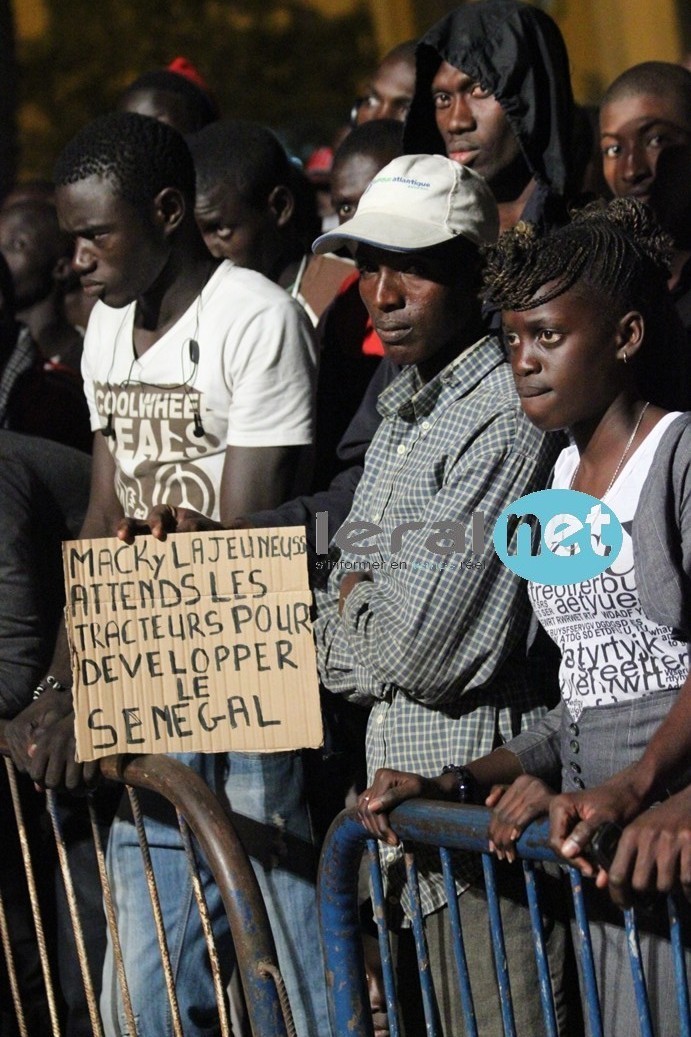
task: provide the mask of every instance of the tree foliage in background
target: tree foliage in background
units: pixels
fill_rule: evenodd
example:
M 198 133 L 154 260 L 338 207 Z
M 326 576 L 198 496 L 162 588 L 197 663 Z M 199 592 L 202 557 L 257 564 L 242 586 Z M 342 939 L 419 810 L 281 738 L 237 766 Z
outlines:
M 351 15 L 329 19 L 294 0 L 162 0 L 150 4 L 121 0 L 46 0 L 51 26 L 45 38 L 24 43 L 20 51 L 23 116 L 22 164 L 23 176 L 49 176 L 53 160 L 66 141 L 87 121 L 113 107 L 122 89 L 140 73 L 166 65 L 174 56 L 183 54 L 197 66 L 213 90 L 224 115 L 258 120 L 274 128 L 292 149 L 303 156 L 312 146 L 330 141 L 336 128 L 345 122 L 361 81 L 378 62 L 366 7 Z
M 15 177 L 17 156 L 16 110 L 16 82 L 17 76 L 16 67 L 14 25 L 10 0 L 0 0 L 0 82 L 2 86 L 0 93 L 0 198 L 11 185 Z

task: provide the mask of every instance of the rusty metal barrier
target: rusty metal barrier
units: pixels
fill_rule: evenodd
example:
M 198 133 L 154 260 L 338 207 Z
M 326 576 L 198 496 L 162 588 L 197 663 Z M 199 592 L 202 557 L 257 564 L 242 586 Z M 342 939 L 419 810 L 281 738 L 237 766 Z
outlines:
M 377 925 L 390 1037 L 399 1037 L 401 1031 L 379 851 L 352 809 L 338 816 L 327 835 L 321 855 L 318 888 L 319 917 L 335 1032 L 353 1037 L 373 1037 L 374 1033 L 362 944 L 358 896 L 358 876 L 364 852 L 368 855 L 374 917 Z M 394 809 L 390 822 L 404 844 L 408 886 L 412 896 L 412 919 L 426 1037 L 439 1037 L 441 1030 L 435 1011 L 435 995 L 430 973 L 412 844 L 438 847 L 449 907 L 455 965 L 466 1035 L 476 1037 L 478 1033 L 465 952 L 450 851 L 462 850 L 481 855 L 491 932 L 492 953 L 500 998 L 504 1036 L 515 1037 L 515 1026 L 493 856 L 489 854 L 487 833 L 490 812 L 485 808 L 415 800 Z M 534 865 L 535 861 L 559 864 L 569 875 L 581 976 L 583 1013 L 592 1037 L 604 1037 L 582 876 L 575 868 L 567 868 L 548 846 L 548 821 L 531 823 L 517 843 L 517 853 L 522 860 L 538 975 L 545 1035 L 556 1037 L 557 1029 Z M 671 896 L 659 898 L 661 913 L 667 908 L 680 1037 L 691 1037 L 691 1019 L 687 971 L 677 901 Z M 636 912 L 632 907 L 623 914 L 641 1037 L 654 1037 L 639 948 Z
M 254 871 L 225 811 L 201 778 L 179 761 L 164 755 L 115 756 L 100 761 L 103 778 L 126 785 L 140 842 L 162 958 L 174 1035 L 184 1037 L 158 899 L 136 790 L 153 791 L 166 799 L 175 809 L 191 872 L 193 887 L 205 935 L 218 1006 L 220 1031 L 224 1037 L 231 1037 L 223 981 L 198 872 L 192 836 L 200 848 L 221 895 L 234 946 L 248 1020 L 253 1037 L 294 1037 L 295 1031 L 280 972 L 270 925 Z M 0 755 L 4 756 L 44 983 L 52 1037 L 61 1037 L 58 1000 L 42 914 L 36 868 L 25 826 L 15 770 L 10 760 L 4 736 L 4 722 L 0 721 Z M 103 1030 L 87 953 L 55 795 L 47 791 L 46 803 L 55 839 L 94 1037 L 101 1037 Z M 137 1032 L 129 996 L 98 823 L 90 797 L 84 797 L 84 808 L 89 814 L 109 930 L 128 1028 L 133 1035 Z M 13 892 L 0 889 L 0 936 L 19 1037 L 34 1037 L 27 1026 L 6 907 Z M 11 819 L 1 818 L 4 830 Z

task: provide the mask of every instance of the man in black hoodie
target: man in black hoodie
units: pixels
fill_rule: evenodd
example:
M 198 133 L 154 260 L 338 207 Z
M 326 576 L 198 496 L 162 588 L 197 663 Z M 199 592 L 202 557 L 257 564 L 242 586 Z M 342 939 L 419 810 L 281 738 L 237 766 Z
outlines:
M 404 153 L 442 153 L 486 177 L 498 203 L 501 231 L 513 226 L 519 219 L 549 224 L 562 222 L 566 216 L 565 200 L 571 187 L 570 153 L 573 128 L 573 103 L 567 52 L 559 30 L 553 20 L 540 9 L 515 0 L 483 0 L 456 9 L 433 26 L 419 41 L 416 52 L 416 88 L 404 132 Z

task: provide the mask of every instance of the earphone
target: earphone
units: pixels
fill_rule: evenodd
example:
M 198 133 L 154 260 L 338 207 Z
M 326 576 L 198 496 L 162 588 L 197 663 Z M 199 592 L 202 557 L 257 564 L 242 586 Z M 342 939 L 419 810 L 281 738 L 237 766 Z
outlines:
M 158 388 L 183 388 L 187 397 L 190 398 L 189 382 L 195 379 L 200 357 L 200 347 L 197 338 L 202 297 L 201 291 L 197 303 L 194 337 L 188 339 L 188 349 L 192 370 L 191 374 L 177 386 L 162 386 Z M 199 399 L 192 398 L 193 418 L 193 428 L 192 435 L 197 439 L 203 438 L 206 434 L 199 407 Z M 100 430 L 105 438 L 117 438 L 114 426 L 114 415 L 112 411 L 108 411 L 106 417 L 106 425 Z M 114 364 L 118 341 L 129 312 L 128 308 L 114 339 L 113 354 L 107 380 L 109 385 Z M 133 358 L 127 378 L 123 384 L 125 386 L 132 384 L 132 371 L 138 358 L 136 354 Z M 184 377 L 184 359 L 181 370 Z M 149 383 L 137 382 L 143 385 Z
M 198 400 L 193 415 L 193 436 L 196 438 L 201 438 L 205 435 L 205 431 L 200 414 Z M 189 340 L 189 353 L 191 362 L 195 367 L 195 371 L 199 362 L 200 350 L 199 344 L 195 338 Z M 186 393 L 187 391 L 187 385 L 185 384 Z

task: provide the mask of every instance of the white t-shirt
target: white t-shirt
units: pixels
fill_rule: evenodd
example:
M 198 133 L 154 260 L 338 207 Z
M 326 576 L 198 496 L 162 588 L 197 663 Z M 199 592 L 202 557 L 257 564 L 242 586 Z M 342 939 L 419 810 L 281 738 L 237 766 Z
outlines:
M 190 508 L 217 520 L 222 472 L 227 445 L 247 447 L 310 445 L 313 440 L 317 351 L 312 330 L 300 307 L 283 290 L 259 274 L 224 261 L 212 275 L 200 295 L 174 325 L 138 359 L 134 353 L 132 333 L 135 304 L 117 310 L 98 302 L 91 315 L 85 337 L 82 370 L 93 431 L 107 427 L 110 415 L 115 436 L 106 438 L 117 467 L 116 492 L 126 515 L 145 519 L 154 504 L 165 503 Z M 195 435 L 195 414 L 200 417 L 204 435 Z
M 636 586 L 631 529 L 641 490 L 663 433 L 678 413 L 671 413 L 660 420 L 626 462 L 609 492 L 603 498 L 621 522 L 624 532 L 622 549 L 612 565 L 595 578 L 566 586 L 529 584 L 529 593 L 536 616 L 561 650 L 560 681 L 562 697 L 572 717 L 577 720 L 584 708 L 632 700 L 657 691 L 681 686 L 688 673 L 688 645 L 674 639 L 670 628 L 650 621 L 641 609 Z M 555 466 L 552 488 L 568 488 L 579 460 L 577 448 L 571 445 L 560 454 Z

